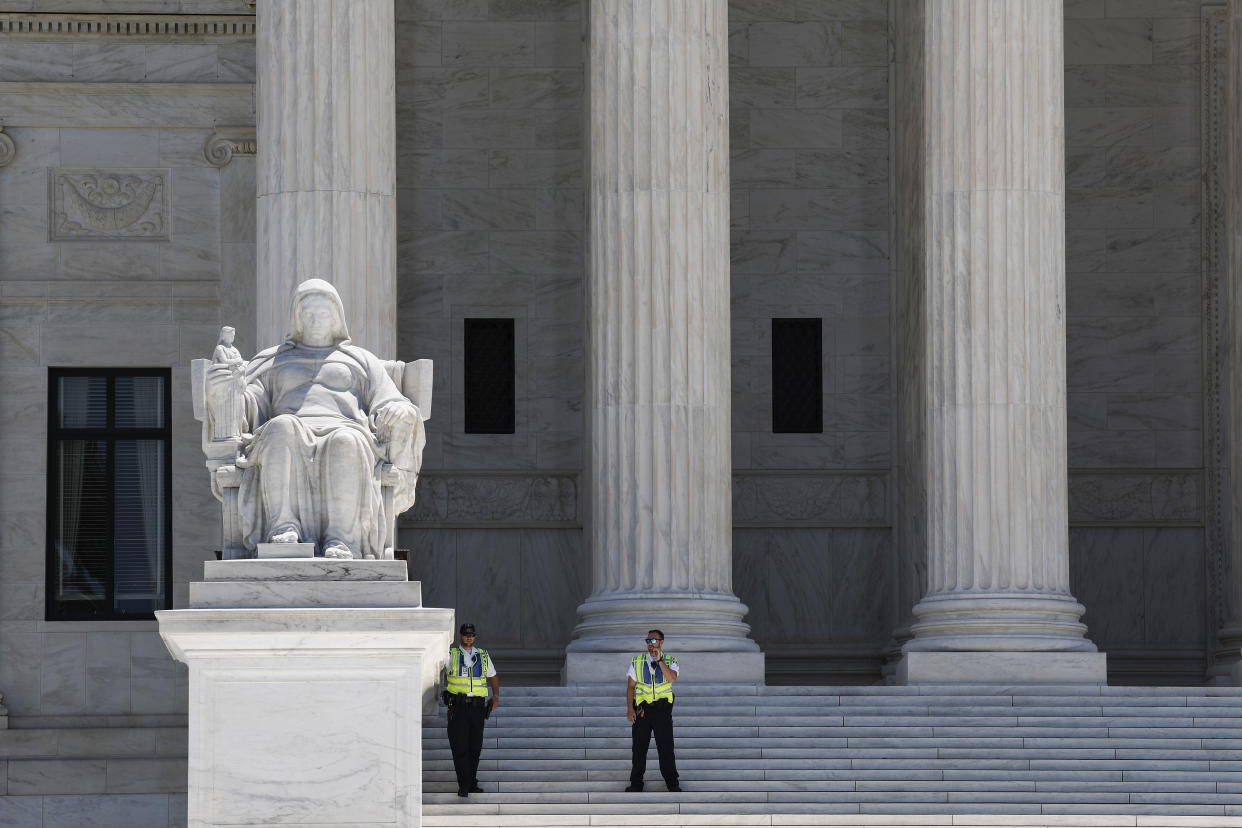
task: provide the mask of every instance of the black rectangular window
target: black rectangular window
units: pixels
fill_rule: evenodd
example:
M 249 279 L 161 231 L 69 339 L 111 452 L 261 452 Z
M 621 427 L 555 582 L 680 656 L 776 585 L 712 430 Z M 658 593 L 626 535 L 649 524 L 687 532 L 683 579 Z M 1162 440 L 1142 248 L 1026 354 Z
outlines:
M 464 429 L 466 433 L 489 434 L 513 434 L 515 430 L 516 395 L 515 390 L 515 324 L 513 318 L 466 318 L 464 322 Z
M 822 433 L 823 424 L 822 320 L 817 318 L 772 318 L 772 429 L 774 433 Z
M 170 369 L 86 369 L 50 368 L 49 372 L 47 606 L 47 620 L 151 619 L 153 611 L 170 607 L 171 583 L 171 478 Z

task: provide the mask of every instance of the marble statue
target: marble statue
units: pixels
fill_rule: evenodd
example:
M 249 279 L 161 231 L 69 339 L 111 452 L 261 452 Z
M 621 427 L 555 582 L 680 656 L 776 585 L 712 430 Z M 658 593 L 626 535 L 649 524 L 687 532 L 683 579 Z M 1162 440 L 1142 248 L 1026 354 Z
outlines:
M 234 368 L 239 368 L 244 365 L 244 361 L 234 344 L 235 334 L 235 328 L 231 326 L 223 326 L 220 331 L 219 341 L 213 353 L 213 363 L 218 365 L 222 364 Z
M 398 386 L 405 363 L 386 362 L 350 342 L 342 302 L 334 286 L 322 279 L 310 279 L 297 286 L 291 303 L 286 341 L 244 362 L 232 344 L 232 329 L 224 328 L 211 362 L 201 366 L 206 423 L 212 423 L 208 466 L 217 474 L 212 486 L 228 510 L 235 509 L 236 532 L 244 551 L 234 549 L 227 557 L 252 557 L 260 543 L 314 543 L 317 556 L 342 559 L 391 558 L 395 516 L 411 506 L 424 443 L 423 412 Z M 213 465 L 212 447 L 230 446 L 231 457 L 217 449 Z M 232 502 L 222 489 L 235 488 Z M 225 514 L 226 548 L 230 516 Z M 230 434 L 221 434 L 221 424 L 229 425 Z
M 217 380 L 217 403 L 210 412 L 209 427 L 213 439 L 226 439 L 232 435 L 241 433 L 241 425 L 244 415 L 245 361 L 234 344 L 235 328 L 225 325 L 221 328 L 219 340 L 212 357 L 212 366 L 222 366 L 228 369 L 229 377 L 227 381 Z

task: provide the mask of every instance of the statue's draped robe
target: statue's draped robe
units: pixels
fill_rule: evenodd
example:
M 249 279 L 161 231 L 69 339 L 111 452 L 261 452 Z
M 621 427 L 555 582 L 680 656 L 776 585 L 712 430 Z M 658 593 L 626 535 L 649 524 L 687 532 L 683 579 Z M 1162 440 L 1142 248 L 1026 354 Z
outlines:
M 389 405 L 413 406 L 397 388 L 377 357 L 365 350 L 345 343 L 319 348 L 289 342 L 260 352 L 248 365 L 244 401 L 246 430 L 254 432 L 238 464 L 243 470 L 238 501 L 245 547 L 251 549 L 275 532 L 294 527 L 302 539 L 318 539 L 318 554 L 331 541 L 343 542 L 357 558 L 383 556 L 386 531 L 380 478 L 383 462 L 390 460 L 402 475 L 410 468 L 409 495 L 420 459 L 409 455 L 421 453 L 421 420 L 410 435 L 393 435 L 389 451 L 376 439 L 376 415 Z M 397 503 L 398 511 L 410 505 Z

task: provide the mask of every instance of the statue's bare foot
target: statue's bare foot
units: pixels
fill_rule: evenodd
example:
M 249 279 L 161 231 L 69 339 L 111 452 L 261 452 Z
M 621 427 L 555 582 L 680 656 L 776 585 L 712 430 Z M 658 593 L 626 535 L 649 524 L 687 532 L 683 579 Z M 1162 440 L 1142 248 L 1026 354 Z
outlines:
M 352 552 L 345 546 L 338 542 L 333 542 L 324 548 L 324 557 L 335 559 L 351 559 L 354 557 Z
M 270 539 L 271 543 L 299 543 L 299 535 L 296 529 L 291 528 L 286 530 L 274 533 Z

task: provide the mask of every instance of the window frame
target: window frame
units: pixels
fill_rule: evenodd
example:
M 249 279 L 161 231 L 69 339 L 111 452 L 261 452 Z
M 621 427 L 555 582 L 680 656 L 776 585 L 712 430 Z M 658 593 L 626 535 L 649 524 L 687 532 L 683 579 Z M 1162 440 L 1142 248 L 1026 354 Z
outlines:
M 116 486 L 110 485 L 107 536 L 113 554 L 107 557 L 108 568 L 103 611 L 70 610 L 55 598 L 55 588 L 58 560 L 56 538 L 61 505 L 58 493 L 60 482 L 58 450 L 62 440 L 94 440 L 106 443 L 106 479 L 114 483 L 116 458 L 115 445 L 118 440 L 160 440 L 163 444 L 163 471 L 164 481 L 162 503 L 164 511 L 163 602 L 159 609 L 169 609 L 172 605 L 173 532 L 172 527 L 172 370 L 168 367 L 136 367 L 130 368 L 49 366 L 48 371 L 48 397 L 46 534 L 45 621 L 154 621 L 154 611 L 128 612 L 115 610 L 116 582 L 115 555 L 116 516 L 115 511 Z M 129 377 L 160 377 L 163 382 L 164 423 L 162 427 L 117 428 L 116 423 L 116 380 Z M 106 421 L 104 427 L 66 428 L 60 426 L 60 380 L 66 377 L 104 377 L 106 381 Z

